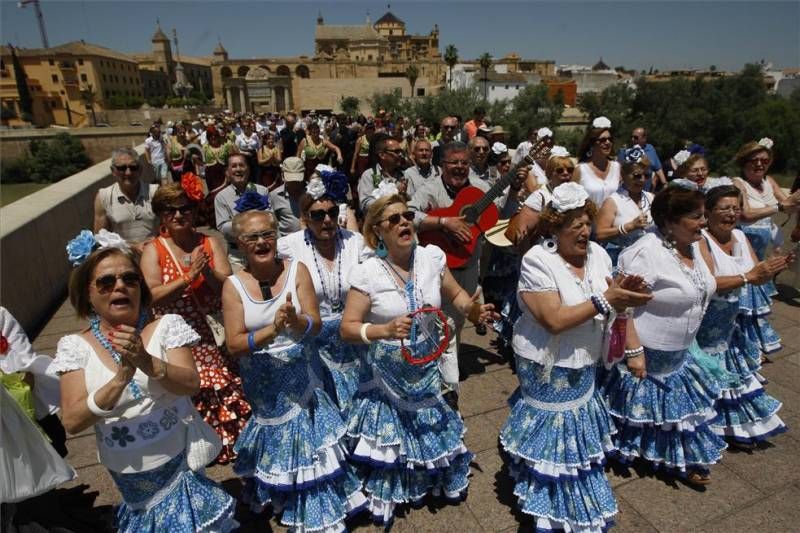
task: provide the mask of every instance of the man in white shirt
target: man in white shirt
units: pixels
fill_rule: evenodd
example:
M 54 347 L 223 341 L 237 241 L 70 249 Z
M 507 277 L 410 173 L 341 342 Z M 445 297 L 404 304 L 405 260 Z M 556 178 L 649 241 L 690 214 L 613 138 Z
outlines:
M 438 179 L 441 175 L 441 167 L 437 166 L 432 163 L 432 151 L 431 144 L 427 139 L 422 139 L 415 142 L 413 152 L 415 164 L 404 171 L 404 175 L 407 181 L 407 188 L 406 192 L 409 197 L 413 197 L 414 193 L 421 188 L 430 180 Z
M 153 124 L 149 131 L 149 135 L 145 142 L 145 159 L 153 166 L 155 178 L 159 184 L 164 184 L 169 182 L 170 177 L 166 160 L 166 141 L 162 133 L 158 124 Z
M 475 135 L 469 142 L 468 145 L 470 153 L 471 164 L 469 173 L 470 179 L 480 179 L 488 183 L 490 176 L 488 161 L 490 148 L 488 140 L 483 137 Z

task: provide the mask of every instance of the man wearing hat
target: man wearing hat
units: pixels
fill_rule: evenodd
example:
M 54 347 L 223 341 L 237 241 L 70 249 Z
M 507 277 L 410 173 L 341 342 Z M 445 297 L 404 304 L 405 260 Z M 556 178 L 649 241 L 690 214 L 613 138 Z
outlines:
M 280 166 L 283 179 L 283 183 L 269 193 L 271 206 L 277 220 L 280 235 L 287 235 L 301 229 L 300 218 L 301 213 L 299 201 L 305 191 L 304 174 L 304 163 L 299 157 L 287 157 Z

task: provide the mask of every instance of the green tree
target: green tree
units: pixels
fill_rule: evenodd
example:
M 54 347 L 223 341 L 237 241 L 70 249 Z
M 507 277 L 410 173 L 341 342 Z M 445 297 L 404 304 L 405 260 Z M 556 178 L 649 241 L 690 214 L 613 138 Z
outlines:
M 458 51 L 454 44 L 450 44 L 445 48 L 444 57 L 444 62 L 448 65 L 449 73 L 449 78 L 448 89 L 452 91 L 452 70 L 454 66 L 458 63 Z
M 367 98 L 373 113 L 376 115 L 381 108 L 388 112 L 390 111 L 394 114 L 402 113 L 404 107 L 400 89 L 398 88 L 388 92 L 375 92 L 372 97 Z
M 414 65 L 409 65 L 405 72 L 405 76 L 408 80 L 411 88 L 411 96 L 414 97 L 415 93 L 414 91 L 417 80 L 419 76 L 419 72 L 418 68 Z
M 492 57 L 488 52 L 484 52 L 479 58 L 479 64 L 483 72 L 482 83 L 483 81 L 483 99 L 487 101 L 488 95 L 488 70 L 492 64 Z
M 28 175 L 29 181 L 44 183 L 53 183 L 87 168 L 92 164 L 81 141 L 65 132 L 57 134 L 52 140 L 31 140 L 29 147 L 30 155 L 27 159 L 28 163 Z
M 95 105 L 97 96 L 96 92 L 93 88 L 92 84 L 88 84 L 80 89 L 80 94 L 81 100 L 84 104 L 85 108 L 90 110 L 92 118 L 92 125 L 95 126 L 97 125 L 97 120 L 95 110 Z
M 358 114 L 360 106 L 360 101 L 357 97 L 353 96 L 347 96 L 340 101 L 340 107 L 343 113 L 350 116 L 354 116 Z

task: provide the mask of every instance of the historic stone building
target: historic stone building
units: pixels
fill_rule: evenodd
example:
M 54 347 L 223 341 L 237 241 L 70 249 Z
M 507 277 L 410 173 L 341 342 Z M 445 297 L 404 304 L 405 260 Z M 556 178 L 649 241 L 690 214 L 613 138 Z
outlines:
M 278 57 L 250 59 L 231 59 L 221 42 L 214 51 L 211 65 L 215 104 L 237 111 L 286 111 L 292 109 L 299 111 L 339 111 L 339 101 L 348 96 L 356 96 L 363 103 L 376 92 L 400 90 L 404 96 L 412 96 L 412 88 L 405 71 L 413 64 L 419 73 L 413 89 L 413 95 L 418 96 L 438 93 L 445 84 L 446 67 L 439 53 L 439 31 L 437 25 L 426 35 L 407 34 L 405 23 L 389 11 L 372 25 L 369 18 L 361 25 L 326 25 L 321 13 L 316 19 L 314 56 Z

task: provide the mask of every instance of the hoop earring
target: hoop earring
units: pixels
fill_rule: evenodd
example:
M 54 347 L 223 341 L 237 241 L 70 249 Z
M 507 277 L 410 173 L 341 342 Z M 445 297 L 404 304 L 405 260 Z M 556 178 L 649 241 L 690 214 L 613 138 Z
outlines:
M 388 250 L 382 238 L 378 236 L 378 245 L 375 250 L 376 256 L 382 259 L 388 257 Z
M 543 239 L 542 246 L 547 252 L 552 253 L 556 253 L 558 249 L 558 238 L 554 236 L 549 238 Z

